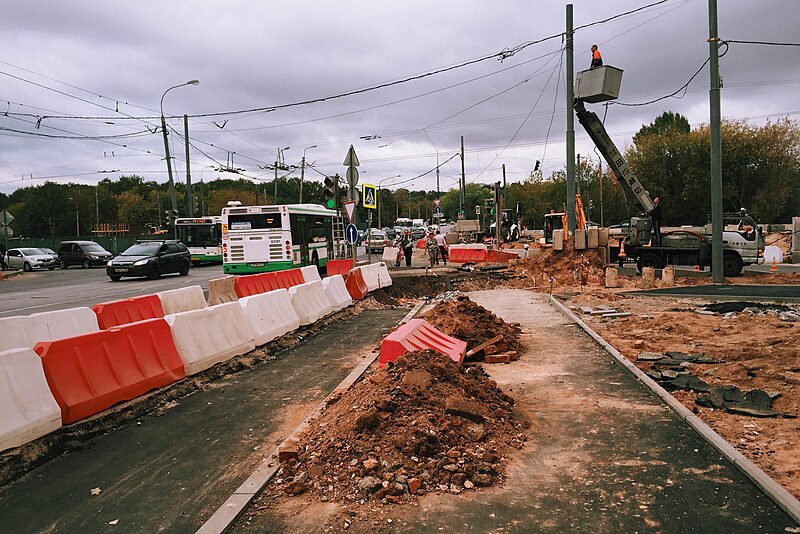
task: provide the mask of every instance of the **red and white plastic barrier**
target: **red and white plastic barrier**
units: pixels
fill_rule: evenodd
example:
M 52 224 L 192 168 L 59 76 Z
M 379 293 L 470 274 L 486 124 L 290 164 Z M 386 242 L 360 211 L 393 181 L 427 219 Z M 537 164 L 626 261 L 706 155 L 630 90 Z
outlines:
M 341 275 L 335 275 L 324 278 L 322 281 L 323 288 L 328 299 L 336 312 L 353 304 L 353 300 L 346 288 L 344 277 Z
M 27 316 L 20 316 L 0 318 L 0 352 L 17 348 L 32 348 L 39 342 L 99 331 L 98 321 L 94 312 L 87 307 L 37 313 Z
M 466 350 L 466 342 L 449 336 L 435 328 L 423 319 L 412 319 L 395 330 L 382 340 L 379 361 L 380 366 L 394 361 L 405 352 L 432 349 L 448 356 L 458 363 L 462 363 Z
M 318 268 L 314 265 L 308 265 L 310 266 L 301 267 L 300 270 L 303 276 L 304 282 L 321 281 L 322 279 L 320 276 Z
M 368 289 L 370 292 L 380 288 L 392 285 L 392 281 L 385 262 L 379 262 L 360 266 L 361 271 Z
M 314 281 L 290 287 L 289 292 L 292 301 L 292 305 L 300 320 L 301 325 L 310 324 L 331 313 L 335 310 L 327 297 L 321 281 Z
M 161 302 L 162 309 L 165 315 L 198 309 L 207 307 L 206 301 L 202 287 L 198 285 L 194 285 L 181 288 L 159 292 L 155 293 Z

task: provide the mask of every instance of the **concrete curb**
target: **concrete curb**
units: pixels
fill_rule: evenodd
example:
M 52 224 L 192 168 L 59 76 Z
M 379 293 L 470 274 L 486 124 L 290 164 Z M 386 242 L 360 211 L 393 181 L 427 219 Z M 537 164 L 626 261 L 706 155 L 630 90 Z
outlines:
M 736 449 L 699 418 L 619 352 L 552 295 L 549 301 L 558 309 L 577 324 L 602 347 L 660 398 L 683 420 L 688 424 L 722 455 L 731 462 L 795 521 L 800 523 L 800 502 L 784 488 Z
M 214 513 L 197 531 L 197 534 L 221 534 L 227 531 L 241 515 L 252 500 L 260 494 L 281 467 L 278 458 L 280 444 L 272 452 L 251 475 Z M 374 362 L 380 356 L 378 351 L 362 360 L 351 372 L 315 409 L 311 411 L 301 423 L 292 432 L 285 442 L 299 436 L 322 412 L 327 406 L 330 400 L 341 395 L 360 379 L 363 374 Z M 425 303 L 421 300 L 397 325 L 405 323 L 416 315 Z

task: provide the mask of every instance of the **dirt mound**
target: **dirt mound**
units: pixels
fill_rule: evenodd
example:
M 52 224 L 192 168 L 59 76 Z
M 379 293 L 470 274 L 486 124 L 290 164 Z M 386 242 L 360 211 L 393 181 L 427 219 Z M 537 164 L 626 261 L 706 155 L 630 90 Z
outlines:
M 276 489 L 290 495 L 305 493 L 321 500 L 345 503 L 364 502 L 399 503 L 432 491 L 460 492 L 477 487 L 492 486 L 503 479 L 504 457 L 512 448 L 521 448 L 525 439 L 520 430 L 527 425 L 517 419 L 513 411 L 514 400 L 502 392 L 480 367 L 465 368 L 441 354 L 431 351 L 421 351 L 406 354 L 347 391 L 315 421 L 301 438 L 298 457 L 284 463 L 276 481 Z
M 522 345 L 519 339 L 521 332 L 519 326 L 507 323 L 481 306 L 471 301 L 468 297 L 461 295 L 454 300 L 437 303 L 434 308 L 422 315 L 429 323 L 446 334 L 467 342 L 467 350 L 472 349 L 500 335 L 503 339 L 493 344 L 498 352 L 513 351 L 521 351 Z
M 533 280 L 535 285 L 539 287 L 548 287 L 552 282 L 554 286 L 598 285 L 604 285 L 604 278 L 603 263 L 597 249 L 589 249 L 577 252 L 571 239 L 564 243 L 564 251 L 555 251 L 551 248 L 533 248 L 529 249 L 530 257 L 516 260 L 512 268 L 516 274 L 524 276 Z

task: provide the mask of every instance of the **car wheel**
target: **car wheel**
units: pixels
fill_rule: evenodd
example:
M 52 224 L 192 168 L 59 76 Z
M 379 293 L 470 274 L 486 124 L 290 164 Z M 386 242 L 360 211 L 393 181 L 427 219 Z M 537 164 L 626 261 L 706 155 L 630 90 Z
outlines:
M 663 266 L 661 260 L 659 256 L 653 253 L 643 253 L 640 257 L 637 263 L 637 267 L 639 272 L 641 273 L 643 267 L 651 267 L 655 269 L 661 269 Z
M 27 262 L 26 261 L 23 265 L 23 271 L 26 272 L 31 272 L 32 270 L 32 269 L 31 265 Z
M 741 274 L 743 266 L 743 261 L 739 254 L 734 252 L 731 252 L 723 254 L 723 272 L 724 276 L 729 277 L 739 276 Z
M 110 280 L 113 282 L 117 282 L 121 280 L 121 277 L 119 276 L 110 276 Z
M 187 276 L 189 273 L 191 265 L 190 263 L 186 263 L 183 268 L 179 271 L 179 275 L 182 276 Z
M 87 259 L 85 259 L 82 264 L 82 267 L 85 269 L 89 269 L 92 267 L 91 262 Z
M 66 260 L 62 259 L 61 259 L 59 263 L 61 269 L 67 269 L 68 267 Z
M 159 267 L 156 263 L 151 271 L 147 276 L 148 279 L 153 280 L 160 278 L 161 274 L 161 272 Z
M 51 271 L 55 269 L 55 267 L 48 267 L 48 270 Z

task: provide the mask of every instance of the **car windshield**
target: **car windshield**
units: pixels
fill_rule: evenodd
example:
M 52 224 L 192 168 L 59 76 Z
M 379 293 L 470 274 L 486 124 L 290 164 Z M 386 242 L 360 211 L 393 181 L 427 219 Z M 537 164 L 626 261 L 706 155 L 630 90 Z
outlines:
M 91 243 L 91 244 L 82 245 L 82 249 L 83 248 L 85 252 L 102 253 L 108 252 L 99 245 L 95 243 Z
M 52 249 L 46 248 L 41 248 L 40 250 L 46 254 L 50 254 L 54 255 L 55 253 Z
M 37 248 L 25 248 L 23 249 L 19 249 L 23 255 L 28 256 L 38 255 L 42 255 L 45 254 L 43 251 Z
M 132 246 L 126 250 L 121 254 L 124 256 L 156 256 L 162 243 L 139 243 Z

